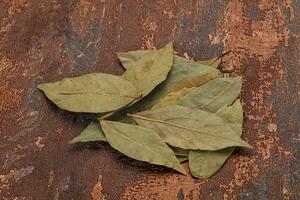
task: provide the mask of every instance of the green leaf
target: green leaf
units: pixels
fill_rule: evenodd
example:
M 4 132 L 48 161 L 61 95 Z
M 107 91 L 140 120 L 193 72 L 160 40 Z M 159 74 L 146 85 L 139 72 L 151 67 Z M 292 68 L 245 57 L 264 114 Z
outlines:
M 136 87 L 138 91 L 144 96 L 148 94 L 158 85 L 165 80 L 173 64 L 173 47 L 172 43 L 168 43 L 166 46 L 158 50 L 154 51 L 150 54 L 134 61 L 127 65 L 127 70 L 123 73 L 122 77 L 127 80 L 133 83 Z
M 116 110 L 125 106 L 139 97 L 137 93 L 136 88 L 128 81 L 118 76 L 108 74 L 98 73 L 94 73 L 72 78 L 66 78 L 61 81 L 56 82 L 52 83 L 47 83 L 38 85 L 38 88 L 43 91 L 48 98 L 52 101 L 59 107 L 65 110 L 76 112 L 81 112 L 98 113 L 107 112 L 111 111 Z
M 206 110 L 211 112 L 215 112 L 219 109 L 224 105 L 230 104 L 237 98 L 240 93 L 242 85 L 242 81 L 241 77 L 237 77 L 233 78 L 218 78 L 211 81 L 193 90 L 186 95 L 180 100 L 178 104 L 184 106 L 192 108 Z
M 70 141 L 70 144 L 72 144 L 80 142 L 84 142 L 99 141 L 106 141 L 106 139 L 103 132 L 102 131 L 99 122 L 91 122 L 87 127 L 87 128 L 82 131 L 81 134 L 76 137 Z
M 181 173 L 186 174 L 185 170 L 183 168 L 180 164 L 172 150 L 168 146 L 154 131 L 143 127 L 138 125 L 127 124 L 118 122 L 108 121 L 100 121 L 103 130 L 107 140 L 113 148 L 128 156 L 137 160 L 143 161 L 158 165 L 162 165 L 167 167 L 172 168 Z
M 237 146 L 252 147 L 241 139 L 235 131 L 231 127 L 228 122 L 216 115 L 216 114 L 201 110 L 188 108 L 181 106 L 167 106 L 134 114 L 127 114 L 136 120 L 138 124 L 151 129 L 158 133 L 162 139 L 170 145 L 184 149 L 205 150 L 216 150 L 226 148 L 226 147 Z
M 208 178 L 214 174 L 220 169 L 227 159 L 232 153 L 236 147 L 230 147 L 215 151 L 196 151 L 192 150 L 189 154 L 189 164 L 190 170 L 192 175 L 197 178 L 202 179 Z M 243 117 L 243 112 L 241 104 L 239 100 L 236 100 L 232 106 L 223 106 L 217 113 L 218 116 L 221 117 L 228 122 L 230 126 L 233 128 L 239 137 L 242 133 Z

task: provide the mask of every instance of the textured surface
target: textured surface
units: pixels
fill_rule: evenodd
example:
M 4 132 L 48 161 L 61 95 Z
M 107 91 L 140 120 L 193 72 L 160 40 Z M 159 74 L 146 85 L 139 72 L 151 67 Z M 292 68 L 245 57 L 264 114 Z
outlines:
M 268 0 L 253 1 L 227 0 L 200 0 L 196 1 L 178 0 L 127 0 L 0 0 L 0 199 L 104 199 L 184 199 L 300 199 L 300 110 L 300 77 L 300 2 L 296 0 L 284 0 L 280 1 Z M 218 173 L 207 181 L 200 181 L 171 172 L 164 168 L 150 166 L 127 158 L 103 143 L 76 145 L 67 145 L 68 141 L 80 132 L 88 123 L 91 115 L 77 115 L 60 110 L 48 101 L 36 88 L 37 83 L 59 80 L 64 77 L 84 74 L 90 72 L 101 72 L 119 74 L 123 71 L 114 52 L 138 49 L 151 49 L 160 47 L 170 40 L 174 42 L 175 49 L 182 55 L 196 59 L 213 57 L 228 50 L 235 51 L 224 58 L 224 65 L 230 68 L 236 67 L 236 74 L 243 74 L 244 79 L 243 90 L 241 98 L 245 112 L 244 138 L 253 146 L 253 150 L 238 150 Z

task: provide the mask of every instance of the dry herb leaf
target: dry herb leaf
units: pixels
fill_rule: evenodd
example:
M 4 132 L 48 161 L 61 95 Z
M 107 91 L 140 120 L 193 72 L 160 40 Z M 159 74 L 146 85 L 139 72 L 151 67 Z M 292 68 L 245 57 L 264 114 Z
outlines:
M 170 148 L 171 148 L 176 156 L 180 163 L 184 162 L 188 160 L 189 152 L 189 150 L 185 149 L 183 149 L 176 147 L 171 146 Z
M 195 88 L 184 88 L 176 92 L 172 92 L 168 94 L 164 97 L 163 97 L 151 108 L 154 109 L 169 105 L 176 105 L 181 99 L 184 96 L 190 92 L 190 91 Z
M 119 113 L 115 116 L 114 120 L 122 120 L 127 118 L 125 113 L 133 113 L 141 111 L 141 110 L 150 109 L 157 104 L 164 105 L 174 104 L 190 89 L 184 89 L 186 88 L 195 86 L 196 87 L 207 82 L 212 79 L 217 77 L 220 73 L 220 71 L 211 67 L 200 65 L 202 64 L 190 63 L 180 63 L 180 61 L 174 62 L 174 64 L 168 75 L 166 80 L 157 87 L 147 96 L 133 105 Z M 148 55 L 149 51 L 145 51 L 148 53 L 144 53 L 143 51 L 134 51 L 127 53 L 122 53 L 122 57 L 119 56 L 123 65 L 127 68 L 132 65 L 133 61 L 140 59 L 141 56 Z M 175 90 L 184 90 L 178 92 Z M 177 55 L 175 61 L 178 60 Z M 153 53 L 152 49 L 150 53 Z
M 215 114 L 206 111 L 179 106 L 168 106 L 159 108 L 134 114 L 128 114 L 136 120 L 138 124 L 151 129 L 158 133 L 162 139 L 172 146 L 179 147 L 184 149 L 205 150 L 216 150 L 226 148 L 226 147 L 237 146 L 252 147 L 244 141 L 243 141 L 227 122 Z
M 117 55 L 121 63 L 126 70 L 130 67 L 138 67 L 140 66 L 135 66 L 134 63 L 139 60 L 144 59 L 144 57 L 149 57 L 154 56 L 154 55 L 156 52 L 156 50 L 137 50 L 135 51 L 121 52 L 117 52 Z
M 181 156 L 186 157 L 189 155 L 189 151 L 191 150 L 186 149 L 178 148 L 180 147 L 175 147 L 171 146 L 171 148 L 175 154 L 177 156 Z
M 229 122 L 229 124 L 236 132 L 239 136 L 242 134 L 243 120 L 243 109 L 241 103 L 239 99 L 236 99 L 234 103 L 230 106 L 225 105 L 223 106 L 216 112 L 217 116 L 218 116 Z
M 70 141 L 70 144 L 81 142 L 99 141 L 106 141 L 106 139 L 102 130 L 101 129 L 99 122 L 91 122 L 87 127 L 87 128 L 82 131 L 80 135 L 79 135 Z
M 117 52 L 117 55 L 122 65 L 126 70 L 131 66 L 137 61 L 143 59 L 145 58 L 143 57 L 153 56 L 156 50 L 137 50 L 135 51 L 121 52 Z M 189 60 L 183 57 L 177 56 L 178 55 L 173 55 L 173 63 L 194 63 L 194 61 Z M 140 66 L 136 66 L 134 67 L 138 67 Z
M 195 61 L 189 60 L 185 58 L 178 56 L 174 56 L 174 63 L 197 63 L 205 65 L 216 68 L 220 65 L 222 60 L 222 56 L 215 57 L 207 60 L 203 60 Z
M 204 65 L 196 63 L 175 63 L 173 66 L 172 70 L 171 70 L 167 80 L 169 86 L 167 89 L 168 92 L 174 92 L 184 88 L 196 87 L 200 86 L 217 77 L 222 73 L 217 69 Z
M 209 67 L 198 64 L 190 63 L 186 63 L 182 64 L 174 64 L 169 74 L 167 79 L 148 96 L 145 100 L 140 102 L 144 109 L 150 109 L 169 93 L 176 92 L 182 89 L 186 88 L 197 87 L 208 82 L 209 81 L 215 78 L 220 74 L 219 70 Z
M 201 179 L 205 179 L 208 178 L 213 175 L 221 168 L 223 164 L 233 151 L 232 149 L 234 149 L 233 147 L 229 147 L 216 151 L 190 151 L 188 159 L 189 161 L 189 165 L 190 171 L 193 177 Z
M 135 105 L 135 108 L 132 108 L 132 110 L 142 110 L 138 108 L 140 107 L 150 108 L 154 105 L 164 96 L 171 92 L 176 92 L 184 88 L 197 87 L 215 78 L 220 74 L 219 70 L 211 68 L 211 67 L 194 62 L 178 56 L 173 56 L 174 64 L 168 75 L 167 79 L 162 83 L 153 91 L 145 98 L 137 103 L 141 105 Z M 139 50 L 135 51 L 123 52 L 117 54 L 121 62 L 125 69 L 129 69 L 133 67 L 138 68 L 142 68 L 142 65 L 136 65 L 137 61 L 142 60 L 148 57 L 154 57 L 157 50 Z
M 200 179 L 204 179 L 209 177 L 216 173 L 222 166 L 230 155 L 234 151 L 235 147 L 230 147 L 215 151 L 196 151 L 192 150 L 189 154 L 189 165 L 191 173 L 195 177 Z M 243 116 L 243 112 L 241 104 L 239 100 L 236 100 L 232 106 L 223 106 L 216 114 L 226 120 L 239 136 L 242 134 Z
M 205 72 L 201 74 L 202 73 L 193 73 L 198 75 L 192 75 L 177 81 L 171 84 L 169 88 L 168 87 L 168 92 L 176 92 L 180 90 L 185 88 L 198 87 L 208 82 L 213 79 L 217 78 L 220 73 L 217 71 L 213 71 L 215 72 Z
M 181 163 L 188 161 L 188 156 L 176 156 L 177 160 Z
M 154 52 L 132 62 L 131 64 L 127 65 L 127 70 L 123 73 L 122 77 L 127 80 L 133 83 L 136 87 L 138 91 L 144 96 L 151 92 L 158 84 L 165 80 L 173 64 L 173 47 L 172 43 L 168 43 L 165 47 L 155 51 Z
M 237 98 L 241 91 L 242 83 L 241 77 L 237 77 L 233 78 L 217 78 L 199 87 L 194 89 L 181 99 L 178 104 L 184 106 L 192 108 L 196 108 L 213 112 L 219 111 L 217 110 L 224 105 L 227 105 L 233 102 Z
M 195 62 L 202 64 L 217 68 L 221 63 L 222 59 L 222 57 L 219 56 L 217 57 L 206 60 L 198 61 Z
M 117 54 L 118 57 L 125 69 L 129 69 L 127 68 L 130 67 L 132 63 L 143 58 L 143 57 L 148 56 L 154 53 L 156 51 L 154 50 L 135 50 L 137 51 L 119 52 Z M 222 56 L 218 56 L 210 59 L 204 60 L 195 61 L 191 60 L 185 58 L 180 56 L 174 55 L 173 61 L 175 62 L 173 63 L 197 63 L 209 66 L 216 68 L 221 64 L 221 60 Z
M 118 76 L 108 74 L 98 73 L 94 73 L 72 78 L 66 78 L 61 81 L 56 82 L 52 83 L 47 83 L 38 85 L 38 88 L 43 91 L 44 91 L 45 95 L 59 107 L 66 110 L 74 112 L 81 112 L 98 113 L 107 112 L 118 109 L 127 105 L 139 97 L 137 93 L 136 88 L 128 81 Z
M 175 55 L 174 56 L 174 63 L 195 63 L 195 61 L 187 59 L 187 58 Z
M 111 146 L 127 156 L 138 160 L 147 162 L 158 165 L 162 165 L 167 167 L 172 168 L 181 173 L 186 174 L 185 170 L 183 168 L 180 164 L 172 150 L 168 146 L 154 131 L 143 127 L 138 125 L 134 125 L 117 122 L 109 121 L 100 121 L 103 130 L 107 140 Z

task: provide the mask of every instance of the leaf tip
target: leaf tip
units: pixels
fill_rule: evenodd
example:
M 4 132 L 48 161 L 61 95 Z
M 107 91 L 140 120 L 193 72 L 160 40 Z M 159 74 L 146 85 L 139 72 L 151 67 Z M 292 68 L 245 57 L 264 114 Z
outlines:
M 38 84 L 37 87 L 39 90 L 43 90 L 44 86 L 43 88 L 44 84 Z
M 178 172 L 184 175 L 187 175 L 187 173 L 180 163 L 179 162 L 178 167 L 177 165 L 174 169 Z
M 73 138 L 70 142 L 69 140 L 69 144 L 74 144 L 78 142 L 76 138 L 77 137 Z
M 173 42 L 169 42 L 163 47 L 166 49 L 172 49 L 173 51 Z
M 243 143 L 242 146 L 248 148 L 253 149 L 253 146 L 252 146 L 245 141 L 243 139 Z
M 183 168 L 180 172 L 181 174 L 186 175 L 187 175 L 187 173 Z

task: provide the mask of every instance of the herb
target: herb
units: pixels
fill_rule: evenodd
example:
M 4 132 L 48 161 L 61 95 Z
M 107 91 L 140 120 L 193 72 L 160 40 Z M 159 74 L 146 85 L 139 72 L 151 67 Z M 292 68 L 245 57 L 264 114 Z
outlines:
M 87 128 L 82 131 L 81 134 L 76 137 L 70 141 L 70 144 L 72 144 L 80 142 L 84 142 L 99 141 L 106 141 L 105 135 L 104 134 L 101 128 L 99 123 L 97 122 L 91 122 L 87 127 Z
M 139 96 L 135 87 L 132 83 L 118 76 L 108 74 L 98 73 L 94 73 L 72 78 L 66 78 L 61 81 L 51 83 L 41 84 L 37 87 L 44 92 L 47 97 L 59 107 L 65 110 L 76 112 L 101 113 L 116 110 L 127 105 L 139 97 Z
M 210 177 L 220 169 L 227 159 L 232 153 L 236 147 L 230 147 L 216 151 L 196 151 L 192 150 L 189 154 L 189 162 L 190 170 L 192 175 L 197 178 L 204 179 Z M 239 137 L 242 133 L 243 115 L 242 107 L 240 101 L 236 100 L 232 106 L 224 106 L 218 110 L 216 114 L 226 120 L 229 124 L 236 132 Z
M 77 136 L 69 143 L 104 141 L 123 154 L 134 159 L 171 168 L 185 175 L 186 173 L 180 163 L 188 161 L 191 174 L 196 178 L 203 179 L 211 176 L 218 171 L 237 146 L 252 148 L 249 144 L 241 138 L 243 121 L 243 112 L 241 104 L 238 98 L 242 85 L 241 77 L 223 78 L 223 72 L 219 70 L 222 58 L 226 53 L 211 59 L 199 61 L 192 61 L 173 54 L 173 46 L 171 42 L 157 50 L 141 50 L 116 53 L 126 71 L 121 76 L 99 73 L 94 73 L 72 78 L 66 78 L 59 82 L 39 84 L 38 88 L 44 92 L 46 96 L 60 108 L 73 112 L 99 113 L 97 121 L 93 121 Z
M 176 158 L 174 153 L 162 139 L 153 131 L 149 129 L 136 125 L 127 124 L 118 122 L 108 121 L 100 121 L 101 125 L 106 137 L 109 144 L 114 148 L 126 155 L 132 158 L 139 160 L 148 162 L 153 164 L 162 165 L 172 168 L 181 173 L 186 174 L 186 173 Z
M 154 51 L 150 54 L 134 61 L 132 63 L 128 64 L 127 69 L 122 76 L 125 79 L 133 83 L 136 87 L 139 93 L 145 96 L 153 90 L 160 83 L 165 80 L 173 64 L 173 46 L 171 42 L 164 47 L 160 50 Z
M 179 105 L 186 106 L 192 108 L 202 109 L 207 111 L 216 112 L 221 106 L 231 104 L 237 97 L 240 93 L 242 82 L 241 77 L 236 77 L 234 78 L 219 78 L 215 79 L 200 87 L 196 88 L 189 93 L 180 100 Z
M 192 109 L 185 107 L 176 105 L 174 106 L 167 106 L 135 114 L 127 114 L 136 120 L 139 125 L 155 130 L 165 142 L 173 146 L 185 149 L 206 150 L 217 150 L 228 147 L 237 146 L 252 147 L 241 139 L 236 132 L 229 124 L 228 122 L 215 114 L 202 110 L 196 109 Z

